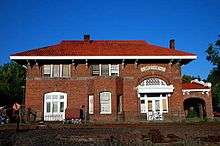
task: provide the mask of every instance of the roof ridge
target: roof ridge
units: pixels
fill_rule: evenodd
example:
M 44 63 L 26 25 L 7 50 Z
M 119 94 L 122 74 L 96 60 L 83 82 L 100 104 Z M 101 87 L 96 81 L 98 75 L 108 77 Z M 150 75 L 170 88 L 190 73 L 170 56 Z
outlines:
M 143 40 L 90 40 L 89 42 L 92 43 L 113 43 L 128 44 L 132 44 L 130 43 L 135 44 L 149 44 L 149 43 Z M 89 43 L 85 41 L 81 40 L 63 40 L 59 43 L 62 44 L 69 44 L 76 43 L 87 44 Z

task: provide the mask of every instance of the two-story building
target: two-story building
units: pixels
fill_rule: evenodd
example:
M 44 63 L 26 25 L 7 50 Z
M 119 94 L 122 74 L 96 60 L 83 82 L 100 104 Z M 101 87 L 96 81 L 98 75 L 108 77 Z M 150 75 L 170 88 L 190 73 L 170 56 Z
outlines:
M 141 40 L 91 40 L 89 35 L 85 35 L 83 40 L 78 40 L 62 41 L 61 43 L 45 47 L 17 53 L 10 56 L 10 58 L 20 64 L 25 65 L 27 69 L 25 106 L 37 112 L 37 119 L 48 121 L 64 120 L 67 113 L 70 113 L 76 117 L 79 117 L 79 109 L 84 105 L 86 110 L 87 118 L 92 122 L 104 121 L 108 122 L 123 121 L 158 120 L 173 119 L 184 119 L 186 116 L 185 111 L 189 108 L 184 105 L 184 100 L 192 97 L 188 95 L 191 90 L 186 90 L 192 85 L 185 85 L 183 90 L 181 75 L 181 66 L 185 65 L 198 57 L 196 55 L 176 50 L 174 40 L 170 40 L 170 47 L 166 48 L 150 44 Z M 212 118 L 212 110 L 210 89 L 204 87 L 204 98 L 200 98 L 200 93 L 192 98 L 198 98 L 202 100 L 202 108 L 206 116 Z

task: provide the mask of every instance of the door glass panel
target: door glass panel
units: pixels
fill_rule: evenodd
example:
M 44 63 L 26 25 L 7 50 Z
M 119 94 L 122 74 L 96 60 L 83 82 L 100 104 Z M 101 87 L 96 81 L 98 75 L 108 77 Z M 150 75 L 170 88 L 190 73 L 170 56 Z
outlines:
M 52 102 L 52 106 L 53 104 L 52 108 L 52 112 L 58 112 L 58 102 Z
M 60 112 L 64 112 L 64 102 L 60 102 Z
M 49 113 L 50 113 L 51 104 L 52 103 L 48 102 L 46 104 L 46 112 Z
M 148 100 L 148 111 L 152 111 L 152 101 L 150 100 Z
M 155 111 L 160 111 L 160 100 L 155 100 Z

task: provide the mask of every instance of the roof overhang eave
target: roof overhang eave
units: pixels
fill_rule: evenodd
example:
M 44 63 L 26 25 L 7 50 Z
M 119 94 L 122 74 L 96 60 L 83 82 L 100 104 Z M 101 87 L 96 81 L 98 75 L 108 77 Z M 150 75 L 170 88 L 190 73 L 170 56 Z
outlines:
M 82 59 L 150 59 L 148 60 L 155 59 L 162 60 L 171 59 L 175 59 L 188 60 L 192 60 L 197 59 L 197 56 L 195 55 L 187 56 L 10 56 L 10 59 L 13 60 L 65 60 Z

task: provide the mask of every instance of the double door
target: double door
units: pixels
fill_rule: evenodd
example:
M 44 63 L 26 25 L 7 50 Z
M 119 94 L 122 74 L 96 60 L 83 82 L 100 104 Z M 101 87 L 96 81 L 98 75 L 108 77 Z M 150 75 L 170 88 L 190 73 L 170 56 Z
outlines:
M 163 120 L 163 113 L 167 113 L 168 111 L 167 97 L 166 96 L 164 97 L 145 97 L 141 99 L 141 113 L 145 113 L 147 117 L 147 120 L 151 120 L 149 121 L 156 120 Z

